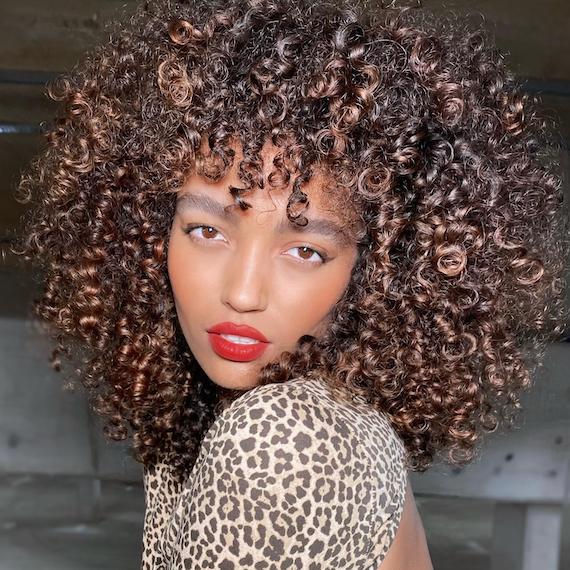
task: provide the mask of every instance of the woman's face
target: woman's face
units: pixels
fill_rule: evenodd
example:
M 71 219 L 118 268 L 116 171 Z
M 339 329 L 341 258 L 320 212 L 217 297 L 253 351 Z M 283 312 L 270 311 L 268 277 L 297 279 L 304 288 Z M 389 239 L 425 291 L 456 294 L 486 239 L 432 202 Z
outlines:
M 293 350 L 302 335 L 321 336 L 329 322 L 330 312 L 348 285 L 357 254 L 357 246 L 337 208 L 333 209 L 324 201 L 317 175 L 303 190 L 309 197 L 310 205 L 303 213 L 310 222 L 300 230 L 287 220 L 285 209 L 290 189 L 268 191 L 257 188 L 243 199 L 253 206 L 243 211 L 236 207 L 224 215 L 222 207 L 235 203 L 228 190 L 229 185 L 242 186 L 237 176 L 237 159 L 233 168 L 225 178 L 215 184 L 193 174 L 179 191 L 168 246 L 168 271 L 180 325 L 192 353 L 208 377 L 223 388 L 246 390 L 255 386 L 260 368 L 286 350 Z M 224 328 L 207 332 L 220 323 L 253 326 L 268 342 L 251 339 L 252 330 Z M 262 154 L 266 171 L 270 167 L 275 146 L 266 146 Z

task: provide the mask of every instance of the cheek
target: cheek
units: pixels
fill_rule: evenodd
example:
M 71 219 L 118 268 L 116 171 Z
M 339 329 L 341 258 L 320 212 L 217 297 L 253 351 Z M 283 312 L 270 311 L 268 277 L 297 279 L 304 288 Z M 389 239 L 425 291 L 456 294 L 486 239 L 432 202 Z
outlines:
M 179 316 L 188 318 L 204 301 L 201 297 L 207 291 L 211 291 L 211 284 L 206 282 L 210 273 L 200 266 L 200 259 L 194 259 L 190 262 L 185 241 L 186 236 L 176 233 L 171 237 L 167 259 L 167 269 L 174 299 Z
M 295 315 L 294 319 L 285 318 L 283 322 L 300 329 L 307 330 L 312 329 L 321 323 L 328 315 L 336 303 L 342 296 L 350 280 L 352 264 L 348 263 L 344 264 L 338 263 L 329 270 L 316 271 L 313 275 L 304 276 L 295 282 L 281 282 L 279 288 L 280 292 L 279 297 L 280 311 L 282 315 Z
M 179 299 L 181 290 L 184 285 L 184 272 L 180 245 L 179 245 L 177 236 L 171 235 L 169 245 L 167 260 L 167 267 L 169 279 L 175 300 Z

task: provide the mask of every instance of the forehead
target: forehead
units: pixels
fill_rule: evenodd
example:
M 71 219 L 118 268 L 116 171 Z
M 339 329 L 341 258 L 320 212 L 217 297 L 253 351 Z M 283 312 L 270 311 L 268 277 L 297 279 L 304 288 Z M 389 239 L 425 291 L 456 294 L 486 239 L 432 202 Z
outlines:
M 353 242 L 353 236 L 350 230 L 338 220 L 327 217 L 308 217 L 307 224 L 303 226 L 296 226 L 288 217 L 280 215 L 278 208 L 271 210 L 263 210 L 278 220 L 272 227 L 277 234 L 283 234 L 293 230 L 299 232 L 308 233 L 317 233 L 332 239 L 342 246 L 350 246 Z M 207 213 L 235 224 L 240 216 L 246 216 L 252 212 L 248 210 L 244 211 L 229 208 L 225 204 L 214 199 L 208 194 L 203 192 L 197 193 L 190 192 L 180 194 L 177 201 L 178 208 L 180 212 L 193 208 Z M 260 214 L 254 209 L 255 221 L 259 222 Z
M 354 218 L 354 206 L 348 195 L 347 191 L 341 188 L 323 165 L 313 166 L 312 177 L 301 185 L 301 190 L 308 196 L 309 204 L 302 212 L 307 215 L 317 214 L 344 222 Z M 263 188 L 253 187 L 253 191 L 242 196 L 255 210 L 284 210 L 293 187 L 293 182 L 297 174 L 289 163 L 291 176 L 287 184 L 274 186 L 269 183 L 271 173 L 278 173 L 278 169 L 273 162 L 282 149 L 273 145 L 270 141 L 266 141 L 260 152 L 261 163 L 261 175 L 263 179 Z M 239 164 L 243 157 L 242 146 L 238 139 L 233 139 L 230 145 L 236 153 L 232 164 L 225 176 L 216 181 L 206 178 L 194 169 L 187 177 L 182 187 L 178 190 L 178 194 L 199 193 L 208 193 L 227 206 L 236 202 L 229 191 L 229 186 L 244 187 L 239 177 Z M 201 153 L 207 156 L 210 152 L 207 143 L 207 136 L 202 141 Z

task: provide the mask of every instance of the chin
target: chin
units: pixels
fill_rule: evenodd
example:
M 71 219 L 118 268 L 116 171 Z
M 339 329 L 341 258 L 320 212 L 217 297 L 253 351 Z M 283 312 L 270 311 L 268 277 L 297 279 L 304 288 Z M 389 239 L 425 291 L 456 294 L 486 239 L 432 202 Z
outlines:
M 222 379 L 218 378 L 214 375 L 207 375 L 208 377 L 213 383 L 222 388 L 230 390 L 238 390 L 243 391 L 248 390 L 256 386 L 258 383 L 256 378 L 249 380 L 244 379 L 242 380 L 237 380 L 234 378 L 226 378 Z

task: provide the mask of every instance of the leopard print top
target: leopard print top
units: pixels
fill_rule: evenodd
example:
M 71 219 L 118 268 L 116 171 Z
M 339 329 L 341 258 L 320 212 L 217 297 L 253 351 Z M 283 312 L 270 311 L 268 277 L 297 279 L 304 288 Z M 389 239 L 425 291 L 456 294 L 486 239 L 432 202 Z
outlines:
M 357 396 L 352 403 L 338 403 L 332 399 L 323 380 L 302 378 L 283 383 L 274 383 L 256 387 L 239 396 L 217 417 L 205 436 L 197 459 L 184 485 L 177 484 L 164 463 L 144 467 L 144 484 L 146 504 L 141 570 L 195 570 L 209 568 L 219 570 L 243 569 L 376 570 L 385 556 L 395 536 L 403 510 L 407 480 L 405 448 L 387 418 Z

